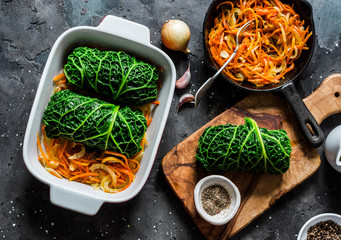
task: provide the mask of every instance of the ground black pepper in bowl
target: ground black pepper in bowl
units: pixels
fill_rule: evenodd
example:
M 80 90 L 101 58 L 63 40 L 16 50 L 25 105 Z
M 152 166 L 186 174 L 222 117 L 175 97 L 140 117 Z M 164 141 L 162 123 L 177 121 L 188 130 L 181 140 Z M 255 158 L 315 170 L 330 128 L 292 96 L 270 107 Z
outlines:
M 231 198 L 229 193 L 225 188 L 220 185 L 216 184 L 214 184 L 204 189 L 201 196 L 201 201 L 203 209 L 210 215 L 212 216 L 218 214 L 223 210 L 229 207 L 231 203 Z
M 327 221 L 318 222 L 318 223 L 312 226 L 308 229 L 308 232 L 306 240 L 341 240 L 341 226 L 331 220 L 327 220 Z

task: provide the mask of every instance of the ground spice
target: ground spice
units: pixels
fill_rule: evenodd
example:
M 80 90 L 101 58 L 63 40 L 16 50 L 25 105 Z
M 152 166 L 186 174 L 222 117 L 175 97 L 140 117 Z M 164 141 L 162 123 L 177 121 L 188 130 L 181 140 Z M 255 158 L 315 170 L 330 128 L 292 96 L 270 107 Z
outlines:
M 341 240 L 341 226 L 330 220 L 326 221 L 323 221 L 316 224 L 312 226 L 308 229 L 308 234 L 306 240 Z
M 231 203 L 231 198 L 229 192 L 223 187 L 220 185 L 216 184 L 208 187 L 203 190 L 201 197 L 201 201 L 203 209 L 211 216 L 215 215 L 219 213 L 223 210 L 227 208 L 228 208 Z

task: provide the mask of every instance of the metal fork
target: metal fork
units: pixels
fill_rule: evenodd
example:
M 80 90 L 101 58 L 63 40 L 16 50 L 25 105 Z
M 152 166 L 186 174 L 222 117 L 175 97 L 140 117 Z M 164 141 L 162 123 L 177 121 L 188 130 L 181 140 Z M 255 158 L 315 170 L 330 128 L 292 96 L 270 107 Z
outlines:
M 221 68 L 211 77 L 201 86 L 195 95 L 195 106 L 196 108 L 198 104 L 201 99 L 209 88 L 210 88 L 214 81 L 221 73 L 225 68 L 231 61 L 235 56 L 239 47 L 239 35 L 251 24 L 252 20 L 250 20 L 241 27 L 237 33 L 236 38 L 236 47 L 232 54 L 231 55 Z

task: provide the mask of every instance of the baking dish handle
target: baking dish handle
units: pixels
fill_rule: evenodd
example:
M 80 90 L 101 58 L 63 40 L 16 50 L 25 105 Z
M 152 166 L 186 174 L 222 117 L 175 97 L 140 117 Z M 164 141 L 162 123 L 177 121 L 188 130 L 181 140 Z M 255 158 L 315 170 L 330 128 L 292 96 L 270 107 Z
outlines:
M 104 202 L 98 199 L 88 196 L 72 191 L 66 190 L 60 187 L 56 186 L 50 186 L 50 199 L 52 203 L 58 206 L 87 215 L 94 215 L 97 213 Z
M 145 26 L 125 19 L 118 17 L 110 15 L 108 15 L 104 17 L 102 21 L 97 28 L 99 30 L 108 33 L 113 34 L 117 36 L 135 41 L 144 44 L 150 44 L 150 33 L 149 29 Z

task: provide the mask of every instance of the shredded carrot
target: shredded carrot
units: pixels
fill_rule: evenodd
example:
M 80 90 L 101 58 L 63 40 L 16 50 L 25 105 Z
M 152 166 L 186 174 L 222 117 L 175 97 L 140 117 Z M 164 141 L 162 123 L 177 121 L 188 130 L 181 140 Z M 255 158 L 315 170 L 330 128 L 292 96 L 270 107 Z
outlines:
M 147 120 L 147 125 L 148 127 L 151 123 L 152 122 L 152 118 L 150 116 Z
M 67 79 L 65 74 L 63 73 L 62 73 L 58 75 L 53 78 L 53 80 L 55 84 L 54 92 L 60 91 L 62 90 L 69 89 L 73 88 L 71 86 L 67 84 Z
M 62 179 L 62 175 L 61 177 L 54 169 L 46 168 L 45 168 L 48 172 L 54 176 L 56 176 L 58 178 Z
M 53 81 L 56 82 L 63 80 L 67 79 L 66 78 L 65 74 L 63 73 L 62 73 L 58 75 L 53 78 Z
M 252 24 L 243 32 L 243 39 L 235 57 L 223 71 L 228 77 L 237 82 L 248 81 L 253 83 L 258 87 L 273 83 L 278 83 L 284 76 L 288 72 L 294 69 L 294 61 L 300 57 L 302 51 L 308 49 L 306 42 L 312 34 L 308 27 L 304 27 L 304 21 L 301 21 L 299 16 L 290 5 L 284 4 L 279 0 L 256 0 L 250 1 L 240 0 L 235 3 L 228 1 L 221 2 L 217 8 L 221 11 L 214 21 L 214 26 L 211 30 L 208 37 L 208 43 L 211 56 L 219 66 L 222 66 L 233 52 L 236 46 L 235 37 L 240 27 L 250 20 L 252 20 Z
M 79 174 L 70 178 L 69 177 L 69 181 L 72 181 L 76 179 L 81 178 L 92 176 L 98 176 L 98 174 L 96 173 L 83 173 Z
M 65 80 L 61 80 L 56 83 L 58 84 L 66 84 L 66 80 L 64 79 Z
M 107 192 L 113 193 L 122 191 L 129 187 L 134 180 L 136 172 L 139 170 L 140 162 L 139 153 L 130 159 L 123 154 L 111 151 L 105 151 L 99 154 L 94 152 L 90 153 L 86 151 L 84 155 L 76 159 L 70 159 L 70 157 L 75 156 L 75 153 L 79 152 L 79 147 L 80 143 L 75 144 L 73 141 L 61 138 L 49 140 L 45 134 L 45 129 L 43 126 L 42 131 L 42 138 L 44 145 L 44 149 L 38 134 L 37 137 L 37 143 L 40 153 L 38 159 L 49 173 L 58 178 L 65 178 L 71 181 L 77 181 L 83 183 L 88 184 Z M 144 137 L 141 143 L 143 146 L 147 143 Z
M 143 113 L 145 117 L 147 122 L 147 126 L 149 126 L 151 124 L 152 120 L 152 115 L 154 108 L 151 106 L 154 105 L 158 106 L 160 103 L 159 101 L 155 101 L 150 103 L 149 103 L 142 106 L 134 107 L 137 109 L 141 110 Z
M 125 161 L 127 158 L 124 154 L 111 151 L 107 150 L 104 152 L 109 155 L 112 155 L 120 157 L 124 159 Z

